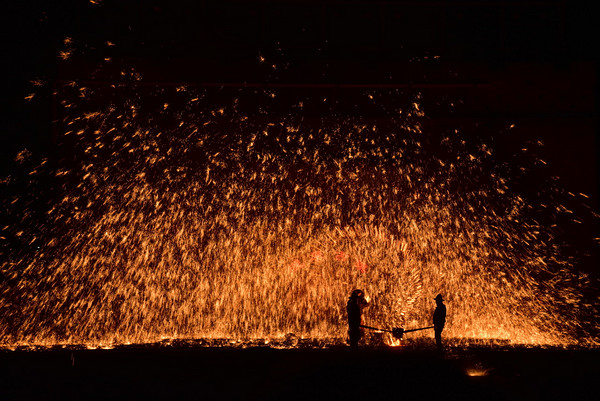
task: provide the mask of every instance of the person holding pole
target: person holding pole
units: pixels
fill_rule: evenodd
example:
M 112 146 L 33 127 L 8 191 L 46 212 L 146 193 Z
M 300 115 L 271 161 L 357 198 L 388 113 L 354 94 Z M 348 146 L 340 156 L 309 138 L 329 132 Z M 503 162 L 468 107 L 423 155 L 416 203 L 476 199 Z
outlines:
M 441 294 L 438 294 L 435 298 L 436 304 L 436 308 L 433 315 L 433 321 L 434 327 L 435 337 L 437 348 L 439 352 L 443 352 L 443 348 L 441 334 L 443 330 L 445 325 L 446 315 L 447 310 L 443 302 L 443 298 Z
M 352 348 L 356 348 L 362 336 L 362 331 L 361 327 L 362 319 L 362 309 L 368 305 L 368 302 L 365 298 L 365 293 L 361 290 L 357 289 L 352 292 L 347 303 L 348 333 L 350 345 Z

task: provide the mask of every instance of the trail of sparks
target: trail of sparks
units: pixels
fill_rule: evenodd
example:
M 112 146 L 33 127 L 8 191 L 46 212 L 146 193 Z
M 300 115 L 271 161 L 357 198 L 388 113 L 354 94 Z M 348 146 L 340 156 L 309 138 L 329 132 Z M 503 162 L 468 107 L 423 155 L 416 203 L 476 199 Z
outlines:
M 269 116 L 259 103 L 259 118 L 237 112 L 238 98 L 221 107 L 206 91 L 132 89 L 128 87 L 91 89 L 72 84 L 58 92 L 65 114 L 61 139 L 66 157 L 54 171 L 59 195 L 48 211 L 41 249 L 33 255 L 16 253 L 1 265 L 6 280 L 0 282 L 0 345 L 117 344 L 154 342 L 166 338 L 282 338 L 292 332 L 298 337 L 345 338 L 345 301 L 353 288 L 363 288 L 373 301 L 364 316 L 374 326 L 419 328 L 430 324 L 434 294 L 444 293 L 449 312 L 445 335 L 453 338 L 498 339 L 521 344 L 569 344 L 578 340 L 568 334 L 578 327 L 577 314 L 582 302 L 567 259 L 553 237 L 551 228 L 531 218 L 531 207 L 521 194 L 512 192 L 511 181 L 486 145 L 468 146 L 458 136 L 442 138 L 435 153 L 423 143 L 418 119 L 424 115 L 417 101 L 411 103 L 392 124 L 382 127 L 366 119 L 321 119 L 318 124 L 305 122 L 301 113 L 311 101 L 303 99 L 289 116 Z M 27 236 L 22 227 L 5 227 L 6 235 Z M 277 97 L 271 90 L 264 98 Z

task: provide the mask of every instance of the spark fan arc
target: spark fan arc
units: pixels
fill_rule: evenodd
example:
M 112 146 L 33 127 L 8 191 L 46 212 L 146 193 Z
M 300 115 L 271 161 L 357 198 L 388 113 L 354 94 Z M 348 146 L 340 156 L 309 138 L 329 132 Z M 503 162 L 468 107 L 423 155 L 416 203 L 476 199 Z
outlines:
M 382 120 L 352 116 L 307 117 L 310 99 L 292 102 L 287 113 L 270 113 L 270 107 L 282 107 L 273 91 L 137 87 L 133 84 L 103 88 L 62 87 L 57 95 L 63 110 L 60 140 L 61 160 L 46 168 L 55 182 L 53 195 L 38 231 L 39 251 L 21 246 L 2 265 L 4 279 L 0 284 L 0 341 L 1 345 L 107 344 L 150 343 L 166 338 L 229 338 L 234 339 L 283 338 L 291 332 L 301 338 L 346 338 L 345 301 L 353 288 L 363 288 L 373 300 L 364 315 L 373 326 L 422 327 L 430 325 L 433 295 L 444 293 L 450 313 L 445 335 L 457 339 L 501 339 L 524 344 L 563 344 L 577 341 L 564 333 L 576 328 L 581 299 L 568 260 L 550 228 L 531 217 L 540 212 L 515 190 L 513 171 L 495 159 L 493 149 L 483 143 L 468 143 L 456 133 L 435 137 L 424 133 L 420 121 L 425 117 L 416 97 L 407 96 L 404 112 Z M 24 208 L 22 225 L 3 229 L 13 238 L 25 238 L 35 225 Z M 369 93 L 366 103 L 378 99 Z M 395 92 L 385 96 L 403 97 Z

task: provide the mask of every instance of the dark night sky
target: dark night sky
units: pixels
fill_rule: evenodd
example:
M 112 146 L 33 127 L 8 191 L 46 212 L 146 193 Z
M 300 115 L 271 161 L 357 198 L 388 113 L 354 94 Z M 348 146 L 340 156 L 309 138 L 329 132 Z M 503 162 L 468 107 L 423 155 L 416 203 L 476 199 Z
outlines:
M 3 6 L 3 58 L 5 83 L 2 119 L 2 178 L 11 173 L 14 156 L 24 147 L 40 157 L 52 152 L 53 86 L 61 80 L 119 81 L 119 70 L 134 66 L 148 82 L 208 84 L 249 82 L 268 85 L 295 84 L 314 90 L 314 84 L 358 85 L 422 85 L 425 99 L 452 96 L 463 99 L 463 108 L 451 114 L 433 104 L 426 110 L 432 126 L 468 126 L 475 121 L 493 129 L 515 123 L 508 141 L 543 140 L 545 144 L 541 156 L 548 161 L 549 174 L 560 176 L 562 185 L 569 191 L 589 194 L 589 204 L 598 212 L 598 56 L 593 1 L 283 1 L 161 1 L 16 1 Z M 276 76 L 265 74 L 256 61 L 260 54 L 288 66 Z M 58 54 L 65 49 L 65 37 L 72 38 L 73 54 L 64 62 Z M 110 68 L 97 68 L 107 53 L 113 60 Z M 43 80 L 42 86 L 34 89 L 31 80 Z M 588 229 L 598 237 L 597 223 Z M 24 97 L 35 92 L 36 96 L 28 102 Z M 487 135 L 474 129 L 471 135 Z M 107 40 L 115 44 L 107 51 Z

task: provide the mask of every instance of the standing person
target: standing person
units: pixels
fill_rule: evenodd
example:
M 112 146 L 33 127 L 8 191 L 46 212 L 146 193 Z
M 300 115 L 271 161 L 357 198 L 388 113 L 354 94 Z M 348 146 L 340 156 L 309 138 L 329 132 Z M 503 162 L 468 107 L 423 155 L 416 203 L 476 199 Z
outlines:
M 445 325 L 446 313 L 446 307 L 443 302 L 443 298 L 441 294 L 438 294 L 435 298 L 436 304 L 436 308 L 433 315 L 433 320 L 435 336 L 436 343 L 438 351 L 442 352 L 443 350 L 441 334 L 443 330 Z
M 362 290 L 357 289 L 352 292 L 347 303 L 348 331 L 350 346 L 356 348 L 362 336 L 362 331 L 360 327 L 362 320 L 362 315 L 361 317 L 362 310 L 368 303 Z

